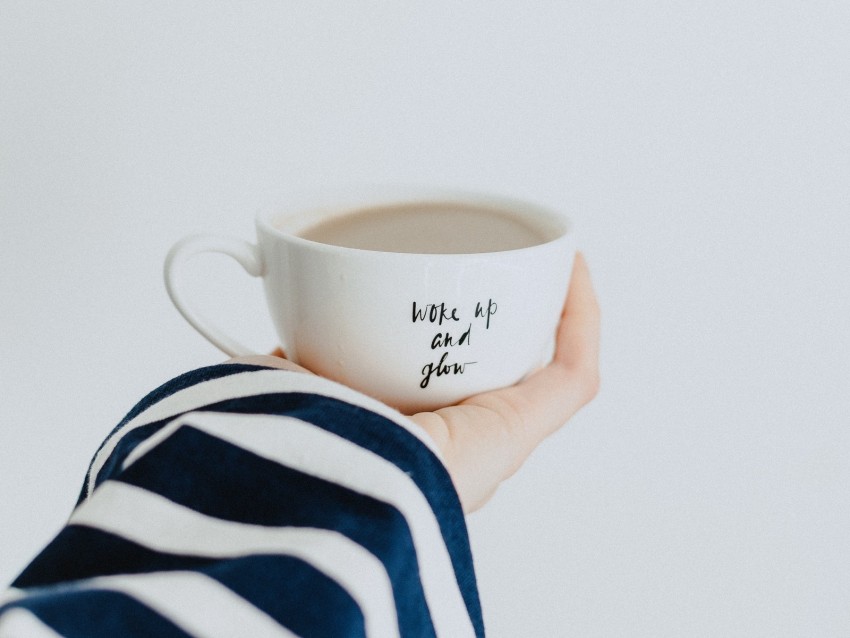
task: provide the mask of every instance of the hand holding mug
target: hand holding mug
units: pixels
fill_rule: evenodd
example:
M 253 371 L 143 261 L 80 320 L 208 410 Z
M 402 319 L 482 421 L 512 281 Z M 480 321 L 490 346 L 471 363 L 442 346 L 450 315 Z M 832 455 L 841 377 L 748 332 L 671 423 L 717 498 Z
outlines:
M 475 395 L 457 405 L 415 414 L 411 418 L 430 434 L 440 449 L 466 512 L 474 511 L 486 503 L 501 483 L 515 473 L 541 441 L 561 427 L 581 408 L 594 398 L 599 388 L 599 360 L 600 312 L 585 260 L 580 253 L 576 257 L 569 293 L 558 329 L 555 355 L 548 365 L 516 385 Z M 300 366 L 277 356 L 256 356 L 236 357 L 232 362 L 249 363 L 309 372 Z
M 438 409 L 490 390 L 513 385 L 551 360 L 560 313 L 567 293 L 575 248 L 570 222 L 558 213 L 524 201 L 495 196 L 439 191 L 393 191 L 376 193 L 324 194 L 304 203 L 295 201 L 257 217 L 257 244 L 209 236 L 188 237 L 177 244 L 168 255 L 165 268 L 166 286 L 177 308 L 200 333 L 232 357 L 251 352 L 192 310 L 177 286 L 183 260 L 201 252 L 222 252 L 236 259 L 250 275 L 262 277 L 269 309 L 284 351 L 293 362 L 370 395 L 407 414 Z

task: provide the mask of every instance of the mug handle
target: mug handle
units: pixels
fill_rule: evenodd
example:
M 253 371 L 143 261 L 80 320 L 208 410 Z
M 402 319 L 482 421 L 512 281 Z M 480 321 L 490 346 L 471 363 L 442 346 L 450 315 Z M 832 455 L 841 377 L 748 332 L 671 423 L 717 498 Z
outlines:
M 165 260 L 164 269 L 165 286 L 170 298 L 178 310 L 191 326 L 215 346 L 231 357 L 258 354 L 234 340 L 189 308 L 176 285 L 180 270 L 188 259 L 200 253 L 222 253 L 233 258 L 252 276 L 261 277 L 265 272 L 264 262 L 258 246 L 245 241 L 212 235 L 203 234 L 185 237 L 171 248 Z

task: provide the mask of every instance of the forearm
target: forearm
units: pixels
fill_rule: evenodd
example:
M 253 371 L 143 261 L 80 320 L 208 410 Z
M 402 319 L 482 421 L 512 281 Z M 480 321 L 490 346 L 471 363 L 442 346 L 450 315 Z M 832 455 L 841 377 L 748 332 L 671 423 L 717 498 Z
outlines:
M 107 439 L 94 458 L 80 501 L 67 526 L 14 583 L 21 597 L 0 609 L 0 628 L 27 615 L 64 636 L 79 622 L 101 636 L 91 623 L 103 621 L 105 631 L 130 616 L 152 624 L 138 635 L 161 635 L 163 625 L 194 635 L 204 635 L 205 623 L 240 623 L 237 632 L 268 622 L 298 634 L 303 623 L 322 624 L 330 635 L 393 634 L 470 636 L 482 634 L 481 618 L 463 515 L 453 485 L 428 436 L 405 417 L 353 391 L 316 376 L 263 367 L 233 364 L 202 369 L 173 380 L 147 396 Z M 111 604 L 98 605 L 105 596 Z

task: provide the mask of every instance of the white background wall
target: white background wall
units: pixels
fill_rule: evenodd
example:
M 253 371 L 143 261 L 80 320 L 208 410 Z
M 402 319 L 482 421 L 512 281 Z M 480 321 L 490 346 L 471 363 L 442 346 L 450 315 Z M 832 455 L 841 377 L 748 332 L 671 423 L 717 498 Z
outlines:
M 288 189 L 368 181 L 424 183 L 501 192 L 553 204 L 575 218 L 604 311 L 603 390 L 595 402 L 545 445 L 487 508 L 469 519 L 488 629 L 492 637 L 606 636 L 850 636 L 850 305 L 848 301 L 850 222 L 850 5 L 842 2 L 379 2 L 46 2 L 0 1 L 0 578 L 6 583 L 63 525 L 96 445 L 139 397 L 174 374 L 224 358 L 190 329 L 169 304 L 161 280 L 161 261 L 172 242 L 188 232 L 209 231 L 251 238 L 253 212 Z M 258 283 L 243 276 L 235 264 L 211 258 L 202 269 L 219 283 L 199 286 L 198 301 L 259 349 L 273 344 Z

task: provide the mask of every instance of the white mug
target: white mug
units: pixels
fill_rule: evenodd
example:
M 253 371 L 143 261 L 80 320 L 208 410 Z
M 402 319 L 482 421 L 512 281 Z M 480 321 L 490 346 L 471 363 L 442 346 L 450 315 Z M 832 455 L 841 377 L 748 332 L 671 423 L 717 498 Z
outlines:
M 380 192 L 325 194 L 260 213 L 256 218 L 257 244 L 209 235 L 186 237 L 172 248 L 165 261 L 165 283 L 171 299 L 187 321 L 220 350 L 233 357 L 253 353 L 189 309 L 176 285 L 183 260 L 202 252 L 220 252 L 235 258 L 250 275 L 262 277 L 270 314 L 287 357 L 314 372 L 352 387 L 408 414 L 448 406 L 480 392 L 511 385 L 552 359 L 556 329 L 567 293 L 575 251 L 575 241 L 570 222 L 555 211 L 523 201 L 498 196 L 434 190 L 384 190 Z M 523 224 L 537 234 L 531 246 L 493 250 L 489 243 L 479 250 L 475 234 L 460 229 L 461 252 L 403 252 L 391 242 L 381 250 L 334 245 L 299 236 L 312 227 L 365 211 L 423 211 L 427 216 L 438 211 L 449 221 L 480 213 Z

